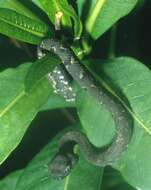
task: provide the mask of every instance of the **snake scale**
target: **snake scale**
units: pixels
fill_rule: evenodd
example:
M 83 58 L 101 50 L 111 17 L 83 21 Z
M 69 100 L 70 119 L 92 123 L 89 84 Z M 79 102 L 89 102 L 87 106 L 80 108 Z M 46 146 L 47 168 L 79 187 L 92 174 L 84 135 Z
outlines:
M 44 39 L 38 47 L 38 55 L 43 55 L 42 51 L 48 51 L 52 52 L 58 56 L 61 60 L 64 68 L 61 66 L 55 68 L 53 72 L 49 73 L 48 77 L 56 92 L 60 94 L 68 101 L 75 101 L 76 96 L 69 84 L 64 72 L 66 72 L 78 83 L 81 88 L 85 90 L 94 97 L 100 106 L 104 106 L 111 114 L 114 120 L 116 128 L 116 132 L 115 136 L 110 144 L 102 148 L 98 148 L 93 145 L 88 139 L 85 134 L 80 131 L 76 130 L 72 130 L 67 132 L 61 137 L 59 145 L 59 151 L 50 162 L 49 167 L 52 177 L 56 179 L 62 179 L 68 175 L 76 163 L 78 158 L 73 149 L 76 143 L 78 144 L 86 160 L 93 164 L 97 166 L 103 167 L 107 165 L 111 165 L 121 157 L 121 155 L 126 149 L 131 139 L 132 133 L 132 121 L 131 117 L 129 113 L 117 98 L 115 97 L 106 89 L 101 84 L 97 85 L 95 80 L 92 75 L 85 66 L 81 64 L 75 56 L 70 48 L 64 46 L 59 40 L 55 39 Z

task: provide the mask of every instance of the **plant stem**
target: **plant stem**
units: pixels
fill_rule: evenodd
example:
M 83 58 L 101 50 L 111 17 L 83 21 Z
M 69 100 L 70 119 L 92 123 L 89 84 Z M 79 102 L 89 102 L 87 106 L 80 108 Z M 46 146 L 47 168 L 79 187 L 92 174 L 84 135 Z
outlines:
M 109 49 L 108 58 L 113 59 L 111 58 L 115 58 L 115 57 L 116 51 L 115 53 L 116 46 L 115 48 L 116 44 L 116 37 L 117 29 L 117 25 L 116 24 L 112 27 L 111 31 L 110 40 Z
M 92 48 L 90 44 L 89 43 L 89 39 L 87 38 L 83 38 L 82 43 L 83 50 L 85 55 L 87 55 L 91 52 Z

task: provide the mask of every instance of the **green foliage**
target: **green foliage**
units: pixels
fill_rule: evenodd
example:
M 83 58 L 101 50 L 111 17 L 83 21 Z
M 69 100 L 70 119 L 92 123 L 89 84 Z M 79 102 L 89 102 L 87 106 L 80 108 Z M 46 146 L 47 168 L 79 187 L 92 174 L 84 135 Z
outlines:
M 9 9 L 16 11 L 16 12 L 24 15 L 31 18 L 32 19 L 36 20 L 40 20 L 40 18 L 38 18 L 38 16 L 24 5 L 24 4 L 17 0 L 10 0 L 12 1 L 8 0 L 1 0 L 0 3 L 0 8 L 4 8 Z
M 98 72 L 99 76 L 104 76 L 104 73 L 106 74 L 105 76 L 110 76 L 110 79 L 104 78 L 103 79 L 110 89 L 112 93 L 116 95 L 121 102 L 125 105 L 124 99 L 122 99 L 119 95 L 121 92 L 127 98 L 129 103 L 132 110 L 128 110 L 132 113 L 131 114 L 134 119 L 133 137 L 128 150 L 124 153 L 122 158 L 115 164 L 115 168 L 118 169 L 128 182 L 135 187 L 138 187 L 142 189 L 148 189 L 151 187 L 150 178 L 151 172 L 150 174 L 151 168 L 150 162 L 151 156 L 150 148 L 151 146 L 151 140 L 150 136 L 151 132 L 150 125 L 151 120 L 150 119 L 150 104 L 151 99 L 148 96 L 151 90 L 149 87 L 151 80 L 151 73 L 149 69 L 139 62 L 131 58 L 122 57 L 114 60 L 113 61 L 107 62 L 99 69 L 97 65 L 98 61 L 95 61 L 94 65 Z M 100 143 L 100 135 L 103 139 L 103 132 L 105 129 L 99 127 L 99 125 L 95 125 L 95 130 L 100 132 L 94 134 L 96 138 L 94 143 Z M 112 118 L 107 118 L 106 122 L 111 123 L 105 126 L 111 127 L 112 122 L 108 120 Z M 104 114 L 99 113 L 100 121 L 104 116 Z M 91 122 L 88 120 L 91 116 L 87 114 L 87 122 Z M 93 134 L 94 132 L 92 132 L 90 138 L 94 139 Z M 115 90 L 112 86 L 116 86 L 119 90 Z M 138 166 L 140 171 L 142 172 L 138 172 Z M 105 138 L 108 138 L 107 134 Z M 85 108 L 84 104 L 83 111 Z M 94 111 L 92 109 L 92 114 Z M 141 73 L 141 75 L 138 74 Z
M 25 81 L 26 92 L 30 92 L 38 82 L 42 80 L 42 79 L 46 77 L 45 76 L 55 68 L 56 65 L 60 63 L 60 62 L 57 57 L 52 54 L 47 56 L 46 56 L 42 59 L 41 59 L 33 64 L 32 65 L 29 70 L 26 77 L 27 79 Z
M 20 176 L 23 172 L 23 170 L 19 170 L 19 171 L 14 172 L 9 175 L 2 180 L 0 182 L 0 189 L 3 190 L 10 190 L 8 189 L 15 190 L 16 188 L 16 184 Z
M 37 113 L 41 106 L 45 103 L 48 98 L 50 94 L 50 93 L 47 89 L 48 85 L 49 86 L 47 81 L 45 80 L 41 80 L 37 86 L 41 86 L 41 89 L 35 87 L 32 92 L 27 94 L 25 91 L 24 86 L 24 79 L 27 71 L 28 71 L 30 64 L 25 64 L 14 70 L 15 69 L 9 69 L 2 72 L 0 76 L 1 84 L 0 89 L 1 93 L 0 106 L 1 104 L 0 115 L 0 131 L 1 135 L 0 142 L 0 148 L 1 152 L 0 157 L 0 163 L 2 163 L 14 148 L 18 145 L 22 138 L 29 125 Z M 12 84 L 13 81 L 13 86 Z
M 49 173 L 48 166 L 49 163 L 51 159 L 57 150 L 57 146 L 59 139 L 59 137 L 63 134 L 61 133 L 49 143 L 32 161 L 26 168 L 22 173 L 18 182 L 16 185 L 16 190 L 22 190 L 27 189 L 31 190 L 35 189 L 48 189 L 48 187 L 51 189 L 55 188 L 56 189 L 66 189 L 71 190 L 69 189 L 76 190 L 79 186 L 79 181 L 82 180 L 81 182 L 81 186 L 83 189 L 99 189 L 100 185 L 100 181 L 102 174 L 102 173 L 101 169 L 94 166 L 88 163 L 81 157 L 80 158 L 79 162 L 75 169 L 73 170 L 72 175 L 61 181 L 56 181 L 51 178 Z M 37 171 L 33 173 L 33 169 Z M 97 179 L 97 183 L 96 185 L 96 181 Z M 92 187 L 93 184 L 93 188 Z
M 97 0 L 91 1 L 78 0 L 72 4 L 65 0 L 61 1 L 57 0 L 33 0 L 27 3 L 25 0 L 0 0 L 0 33 L 5 35 L 21 48 L 23 47 L 27 54 L 35 54 L 35 50 L 30 49 L 28 45 L 20 42 L 25 42 L 36 45 L 40 43 L 43 38 L 52 38 L 59 33 L 55 31 L 56 19 L 56 13 L 60 11 L 63 15 L 60 21 L 61 32 L 59 37 L 64 41 L 70 45 L 81 62 L 89 67 L 94 74 L 95 78 L 120 101 L 131 115 L 134 123 L 133 130 L 133 136 L 128 148 L 123 154 L 120 160 L 114 163 L 113 168 L 118 171 L 129 185 L 126 189 L 140 189 L 147 190 L 151 188 L 151 167 L 150 163 L 151 157 L 151 131 L 150 126 L 151 122 L 150 115 L 151 103 L 150 92 L 151 74 L 150 70 L 142 63 L 133 58 L 121 56 L 118 59 L 115 54 L 115 37 L 116 33 L 111 33 L 109 46 L 114 59 L 106 58 L 106 62 L 100 59 L 90 58 L 95 53 L 92 47 L 94 42 L 103 34 L 123 17 L 129 13 L 139 1 L 135 0 Z M 112 139 L 115 133 L 115 125 L 111 114 L 92 97 L 78 86 L 74 80 L 72 86 L 76 92 L 77 96 L 76 102 L 67 102 L 61 97 L 54 92 L 47 79 L 47 74 L 53 70 L 56 65 L 60 64 L 60 60 L 52 53 L 37 61 L 28 57 L 29 61 L 20 65 L 15 68 L 8 68 L 0 72 L 0 164 L 2 164 L 21 142 L 28 129 L 31 129 L 31 122 L 35 120 L 36 115 L 41 112 L 58 108 L 59 109 L 63 108 L 70 121 L 81 122 L 81 124 L 72 127 L 80 128 L 85 131 L 90 141 L 95 145 L 99 147 L 108 144 Z M 78 163 L 69 176 L 61 181 L 56 181 L 51 178 L 48 169 L 48 164 L 58 148 L 58 141 L 64 132 L 59 132 L 58 136 L 50 140 L 47 144 L 26 167 L 19 171 L 12 173 L 0 181 L 0 189 L 13 190 L 20 190 L 63 189 L 100 190 L 98 189 L 111 190 L 116 185 L 116 190 L 118 185 L 124 190 L 125 186 L 122 178 L 119 178 L 119 174 L 115 173 L 115 176 L 111 176 L 112 180 L 106 178 L 106 170 L 94 166 L 86 162 L 79 150 L 76 148 L 80 158 Z M 78 114 L 79 120 L 65 109 L 73 107 Z M 38 14 L 35 10 L 35 6 L 38 11 L 43 14 Z M 33 139 L 40 138 L 34 134 Z M 96 49 L 102 47 L 100 43 Z M 52 134 L 55 129 L 52 126 Z M 6 52 L 8 57 L 10 52 Z
M 4 8 L 0 8 L 0 26 L 1 24 L 0 31 L 1 33 L 25 42 L 36 44 L 40 42 L 42 38 L 43 38 L 46 36 L 53 36 L 50 34 L 52 34 L 50 29 L 45 23 L 35 20 L 34 20 L 15 11 L 8 9 Z
M 125 3 L 125 0 L 113 0 L 115 1 L 109 0 L 90 0 L 88 4 L 85 0 L 78 0 L 78 4 L 79 12 L 82 14 L 81 12 L 88 7 L 87 12 L 86 11 L 87 17 L 85 21 L 84 21 L 86 28 L 86 30 L 92 38 L 96 39 L 99 37 L 115 23 L 121 18 L 129 13 L 131 10 L 136 4 L 138 0 L 127 0 Z

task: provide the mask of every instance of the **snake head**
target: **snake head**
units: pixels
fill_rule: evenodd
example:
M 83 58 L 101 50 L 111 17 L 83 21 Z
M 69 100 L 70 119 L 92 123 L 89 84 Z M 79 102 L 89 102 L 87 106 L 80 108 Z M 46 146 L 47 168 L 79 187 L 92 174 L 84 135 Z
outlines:
M 72 153 L 57 153 L 54 157 L 49 164 L 49 170 L 52 178 L 53 178 L 57 180 L 61 180 L 70 174 L 71 170 L 77 162 L 78 160 L 78 156 L 76 154 Z

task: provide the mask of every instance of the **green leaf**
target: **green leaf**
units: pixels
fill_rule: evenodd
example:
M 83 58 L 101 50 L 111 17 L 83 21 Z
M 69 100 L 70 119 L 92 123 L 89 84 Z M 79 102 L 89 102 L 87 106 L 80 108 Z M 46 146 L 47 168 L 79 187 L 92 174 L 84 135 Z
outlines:
M 19 178 L 23 172 L 23 170 L 19 170 L 19 171 L 14 172 L 4 178 L 5 179 L 0 180 L 0 189 L 3 190 L 15 190 L 16 188 L 16 184 Z
M 60 61 L 55 55 L 50 53 L 50 54 L 46 56 L 40 60 L 32 64 L 32 66 L 30 67 L 28 72 L 25 78 L 25 88 L 26 92 L 30 92 L 34 86 L 38 84 L 40 80 L 41 80 L 46 77 L 49 72 L 52 71 L 55 66 L 60 63 Z M 53 89 L 50 84 L 51 93 L 52 92 L 51 96 L 45 104 L 41 107 L 41 111 L 48 110 L 53 108 L 53 109 L 65 107 L 75 107 L 75 103 L 73 102 L 69 102 L 65 101 L 65 99 L 59 95 L 57 95 L 53 93 Z
M 48 55 L 32 64 L 32 65 L 29 70 L 26 77 L 25 82 L 25 88 L 27 92 L 30 92 L 35 85 L 41 80 L 57 66 L 60 62 L 60 61 L 54 54 L 50 54 Z
M 33 88 L 31 92 L 27 94 L 25 91 L 24 82 L 26 76 L 29 69 L 31 65 L 26 63 L 15 69 L 8 69 L 0 73 L 0 130 L 0 162 L 1 164 L 16 147 L 20 142 L 24 134 L 28 128 L 31 122 L 34 118 L 36 116 L 37 112 L 41 110 L 48 109 L 47 100 L 49 103 L 49 110 L 60 106 L 70 105 L 65 103 L 65 100 L 54 94 L 46 78 L 42 78 Z
M 18 0 L 0 0 L 0 8 L 4 8 L 11 9 L 15 11 L 16 11 L 16 12 L 31 18 L 32 19 L 36 20 L 40 20 L 35 14 L 22 3 Z
M 100 106 L 98 106 L 98 102 L 90 95 L 85 91 L 83 90 L 79 90 L 78 92 L 77 90 L 77 95 L 76 104 L 78 113 L 82 126 L 83 126 L 88 138 L 89 138 L 92 143 L 99 147 L 103 146 L 109 143 L 114 135 L 115 129 L 114 125 L 114 121 L 112 119 L 111 113 L 108 112 L 104 107 Z M 103 115 L 103 117 L 99 117 L 102 115 Z M 99 126 L 101 127 L 96 127 Z
M 79 189 L 79 187 L 83 190 L 100 190 L 101 180 L 103 171 L 99 168 L 92 165 L 88 163 L 80 156 L 80 159 L 78 163 L 72 171 L 70 175 L 63 180 L 53 180 L 50 175 L 48 169 L 48 164 L 56 152 L 58 148 L 58 142 L 60 138 L 63 134 L 65 132 L 61 133 L 56 137 L 38 154 L 31 162 L 24 171 L 16 187 L 16 190 L 27 190 L 25 189 L 32 190 L 48 190 L 46 189 L 53 190 L 60 190 L 58 189 L 65 190 L 75 190 Z
M 83 11 L 87 16 L 85 23 L 86 28 L 87 32 L 91 35 L 92 38 L 96 40 L 98 38 L 114 24 L 121 18 L 128 14 L 134 7 L 136 5 L 137 1 L 138 0 L 126 0 L 128 1 L 122 0 L 90 0 L 88 4 L 87 2 L 87 5 L 85 0 L 78 0 L 79 12 L 82 14 Z
M 75 39 L 79 39 L 81 35 L 82 31 L 82 25 L 80 19 L 71 5 L 68 4 L 67 0 L 61 0 L 63 1 L 55 0 L 50 1 L 48 0 L 42 0 L 41 3 L 41 4 L 48 15 L 52 23 L 55 24 L 56 20 L 56 13 L 58 12 L 62 12 L 63 15 L 61 19 L 61 22 L 64 28 L 69 28 L 70 30 L 72 29 L 72 25 L 71 18 L 73 19 L 74 23 L 74 37 Z
M 66 100 L 62 97 L 53 93 L 53 90 L 51 94 L 51 95 L 47 101 L 40 109 L 40 111 L 44 111 L 52 109 L 65 108 L 71 108 L 75 107 L 75 102 L 70 102 L 64 101 Z
M 109 64 L 107 68 L 105 69 L 106 73 L 112 77 L 113 83 L 115 80 L 117 85 L 121 87 L 122 91 L 128 99 L 133 110 L 131 114 L 134 119 L 134 129 L 133 138 L 128 150 L 122 158 L 115 166 L 122 174 L 126 181 L 130 184 L 137 189 L 141 189 L 146 190 L 150 189 L 151 185 L 150 177 L 151 175 L 151 167 L 150 163 L 151 157 L 151 130 L 150 126 L 151 122 L 150 116 L 151 104 L 151 99 L 148 95 L 151 91 L 150 85 L 151 79 L 151 71 L 146 67 L 140 63 L 132 59 L 124 59 L 120 58 L 117 62 L 116 66 L 114 66 L 114 71 L 109 70 L 114 63 Z M 112 73 L 116 70 L 119 72 Z M 121 67 L 118 67 L 120 63 Z
M 0 29 L 0 33 L 7 35 L 7 36 L 15 38 L 22 41 L 30 43 L 35 44 L 39 43 L 45 36 L 52 36 L 52 32 L 50 28 L 44 23 L 30 18 L 16 12 L 12 10 L 3 8 L 0 8 L 0 25 L 1 25 Z
M 117 97 L 130 113 L 133 119 L 134 119 L 133 134 L 131 142 L 128 147 L 119 161 L 114 164 L 114 167 L 121 172 L 122 175 L 129 184 L 138 189 L 148 190 L 151 186 L 151 182 L 150 178 L 151 174 L 151 166 L 150 162 L 151 158 L 151 127 L 150 129 L 151 121 L 150 113 L 151 107 L 151 99 L 149 95 L 151 91 L 150 82 L 151 84 L 151 71 L 146 67 L 138 61 L 134 59 L 125 57 L 121 57 L 107 62 L 100 67 L 99 61 L 94 60 L 89 62 L 93 63 L 94 67 L 99 75 L 99 79 L 112 94 Z M 106 142 L 106 140 L 110 134 L 109 130 L 111 130 L 110 126 L 114 127 L 112 119 L 107 117 L 105 112 L 99 112 L 99 116 L 92 113 L 99 109 L 91 104 L 89 105 L 93 107 L 88 107 L 87 99 L 84 99 L 86 103 L 82 105 L 79 111 L 80 119 L 82 120 L 86 119 L 88 120 L 81 123 L 90 123 L 90 125 L 84 126 L 91 141 L 96 145 L 101 144 L 102 132 L 104 135 L 104 128 L 101 121 L 99 125 L 93 126 L 92 124 L 93 129 L 91 129 L 91 122 L 93 125 L 95 119 L 103 120 L 103 122 L 108 122 L 108 125 L 106 126 L 108 134 L 104 138 Z M 127 107 L 123 99 L 119 94 L 123 94 L 129 102 L 131 109 Z M 94 131 L 99 131 L 99 137 Z M 86 113 L 85 109 L 92 109 Z M 87 118 L 84 118 L 84 114 L 87 114 Z
M 48 82 L 46 80 L 40 81 L 39 85 L 42 89 L 35 87 L 31 93 L 30 94 L 26 94 L 24 88 L 24 78 L 28 69 L 29 69 L 30 64 L 26 64 L 21 66 L 16 69 L 8 69 L 0 74 L 0 92 L 1 90 L 0 99 L 0 162 L 1 164 L 20 142 L 25 132 L 29 126 L 29 125 L 36 115 L 39 109 L 47 100 L 50 94 Z

